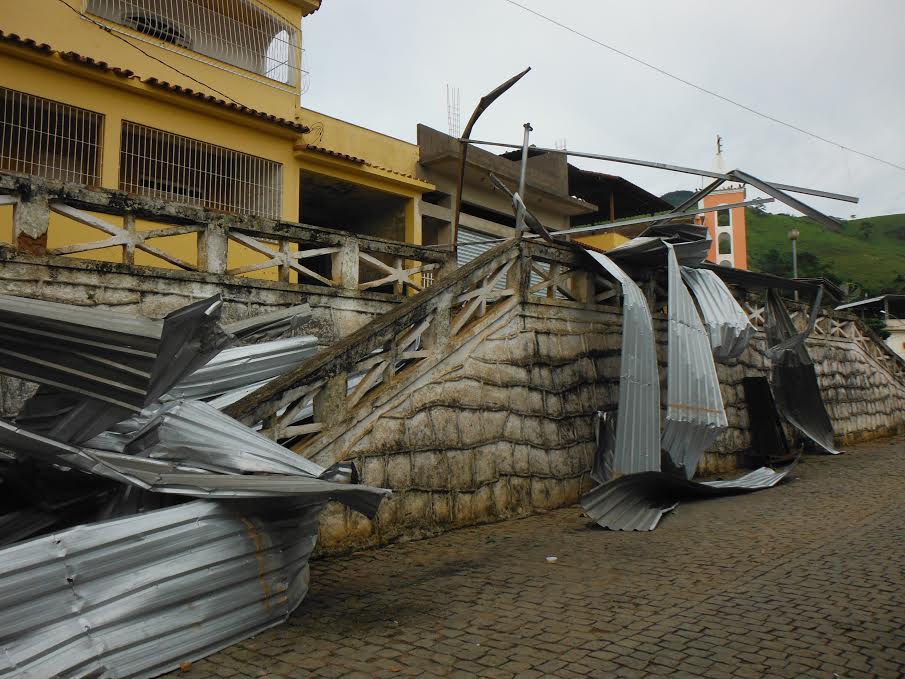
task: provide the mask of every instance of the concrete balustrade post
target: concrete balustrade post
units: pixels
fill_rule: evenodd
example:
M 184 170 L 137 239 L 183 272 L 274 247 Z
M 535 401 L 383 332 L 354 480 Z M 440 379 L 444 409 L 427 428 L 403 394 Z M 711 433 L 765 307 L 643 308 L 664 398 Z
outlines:
M 346 414 L 346 403 L 348 375 L 345 371 L 327 379 L 323 387 L 318 391 L 313 400 L 313 421 L 322 423 L 327 427 L 343 420 Z
M 25 253 L 35 255 L 47 255 L 47 242 L 50 217 L 50 210 L 46 194 L 40 193 L 35 193 L 30 195 L 22 195 L 14 206 L 13 219 L 13 237 L 12 241 L 17 249 Z
M 197 257 L 199 270 L 210 273 L 221 274 L 225 273 L 227 269 L 228 239 L 228 229 L 222 222 L 210 222 L 205 229 L 198 234 L 198 252 Z
M 451 330 L 452 306 L 454 297 L 452 293 L 446 292 L 434 299 L 434 309 L 430 324 L 422 336 L 422 346 L 429 350 L 442 350 L 449 342 Z
M 576 300 L 585 304 L 588 306 L 593 305 L 596 292 L 593 276 L 587 271 L 573 272 L 571 279 L 572 283 L 572 287 L 571 291 Z
M 332 255 L 332 280 L 342 288 L 357 290 L 359 283 L 359 245 L 357 240 L 353 238 L 348 238 L 343 240 L 340 250 Z

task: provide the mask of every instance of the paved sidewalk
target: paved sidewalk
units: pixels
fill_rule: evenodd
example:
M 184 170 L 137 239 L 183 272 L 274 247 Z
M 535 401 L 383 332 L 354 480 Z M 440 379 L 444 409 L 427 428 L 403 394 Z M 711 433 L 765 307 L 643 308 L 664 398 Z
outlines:
M 312 563 L 312 592 L 288 623 L 195 664 L 190 671 L 170 675 L 175 679 L 338 676 L 637 677 L 656 675 L 675 677 L 905 677 L 905 438 L 857 446 L 838 458 L 808 455 L 787 484 L 748 496 L 684 503 L 652 533 L 616 533 L 590 528 L 577 507 L 530 518 L 452 532 L 436 538 Z

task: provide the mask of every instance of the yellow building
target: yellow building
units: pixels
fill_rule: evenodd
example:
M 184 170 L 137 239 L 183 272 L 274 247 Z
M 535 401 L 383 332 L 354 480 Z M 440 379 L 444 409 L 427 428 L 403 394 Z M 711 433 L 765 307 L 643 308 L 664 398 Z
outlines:
M 5 4 L 0 29 L 0 169 L 236 213 L 318 225 L 421 243 L 419 197 L 433 185 L 416 178 L 418 147 L 299 106 L 306 82 L 301 28 L 305 17 L 320 7 L 318 0 L 31 0 Z M 48 234 L 48 249 L 97 239 L 97 231 L 54 214 Z M 179 258 L 189 261 L 195 257 L 194 233 L 160 240 Z M 87 258 L 121 262 L 121 248 L 106 248 L 83 253 Z M 0 240 L 9 240 L 11 216 L 0 210 Z M 135 264 L 174 266 L 143 252 Z M 233 265 L 262 255 L 230 252 Z

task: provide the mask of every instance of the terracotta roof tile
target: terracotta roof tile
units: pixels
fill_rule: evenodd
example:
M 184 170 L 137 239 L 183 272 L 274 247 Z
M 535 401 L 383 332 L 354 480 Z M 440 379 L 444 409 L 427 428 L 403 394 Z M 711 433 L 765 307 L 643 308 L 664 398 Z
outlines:
M 0 31 L 0 41 L 39 51 L 47 55 L 57 54 L 64 60 L 127 78 L 133 78 L 142 83 L 237 112 L 264 120 L 300 133 L 305 133 L 310 130 L 306 125 L 259 111 L 246 106 L 187 88 L 156 78 L 140 78 L 133 71 L 112 66 L 105 62 L 73 52 L 59 52 L 45 43 L 38 44 L 33 40 L 23 38 L 16 34 L 11 34 Z
M 357 163 L 368 165 L 367 161 L 359 157 L 354 156 L 336 151 L 327 148 L 312 144 L 299 144 L 295 147 L 300 150 L 305 150 Z

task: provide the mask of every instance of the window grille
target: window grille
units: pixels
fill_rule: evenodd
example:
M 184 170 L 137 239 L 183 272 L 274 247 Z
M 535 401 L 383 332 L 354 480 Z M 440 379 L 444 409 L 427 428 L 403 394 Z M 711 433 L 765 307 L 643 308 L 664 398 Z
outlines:
M 422 279 L 422 288 L 426 288 L 432 286 L 434 282 L 434 271 L 426 271 L 421 273 Z
M 172 44 L 287 85 L 294 85 L 300 83 L 301 65 L 299 61 L 300 30 L 250 0 L 87 0 L 86 12 L 148 36 L 151 42 Z
M 127 121 L 123 121 L 120 160 L 120 189 L 134 194 L 180 202 L 233 213 L 256 215 L 274 219 L 280 219 L 282 202 L 282 165 L 276 162 Z
M 50 179 L 93 186 L 100 185 L 101 151 L 104 115 L 10 89 L 0 87 L 0 169 L 44 177 Z

